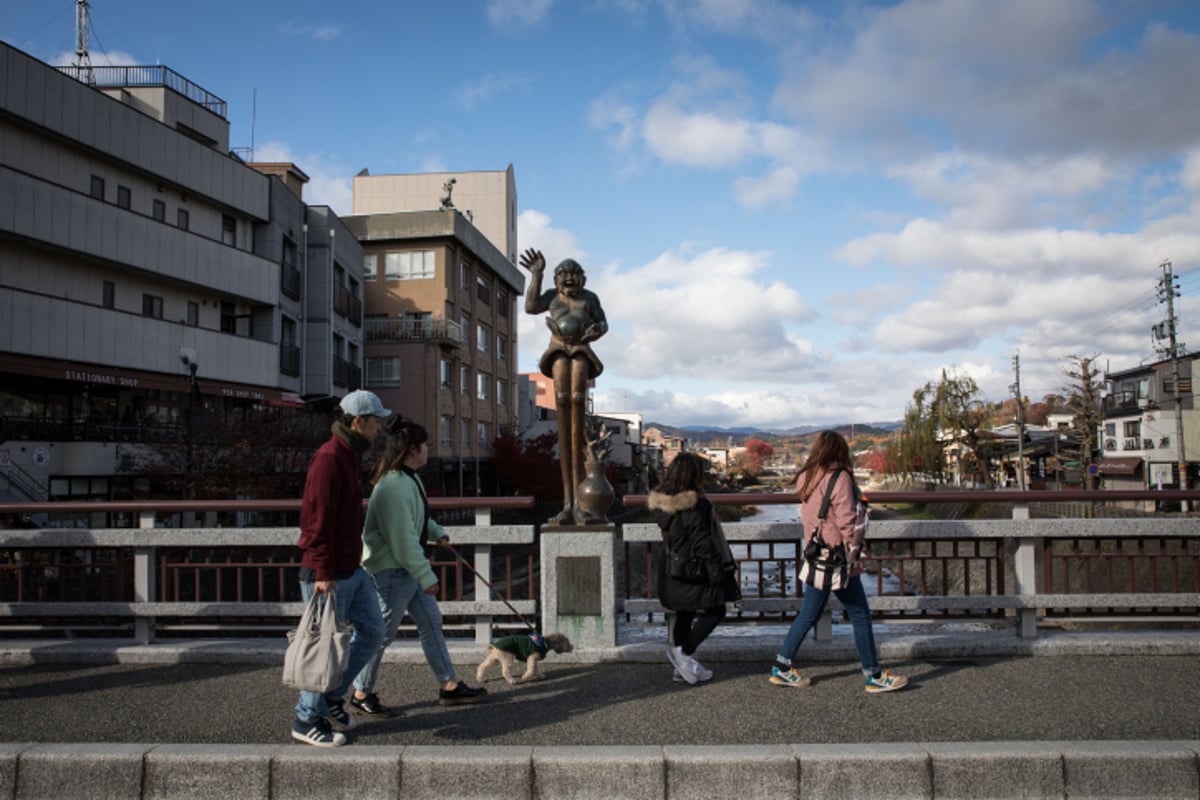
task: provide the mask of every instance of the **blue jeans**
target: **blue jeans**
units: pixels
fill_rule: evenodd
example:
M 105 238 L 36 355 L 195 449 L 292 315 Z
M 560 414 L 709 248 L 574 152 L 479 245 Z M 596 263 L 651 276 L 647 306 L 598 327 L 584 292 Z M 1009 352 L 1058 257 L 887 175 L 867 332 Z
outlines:
M 345 695 L 354 677 L 368 660 L 378 652 L 385 642 L 386 631 L 374 588 L 366 571 L 359 566 L 350 577 L 336 581 L 336 593 L 339 619 L 350 622 L 354 627 L 349 646 L 347 664 L 342 683 L 336 690 L 323 694 L 318 692 L 302 691 L 294 712 L 301 721 L 311 723 L 329 713 L 328 700 L 337 701 Z M 301 581 L 302 597 L 307 604 L 314 591 L 314 583 Z
M 871 675 L 879 671 L 879 667 L 872 626 L 872 617 L 860 576 L 852 576 L 844 588 L 833 591 L 844 607 L 851 620 L 855 644 L 864 674 Z M 802 606 L 799 613 L 792 623 L 779 652 L 778 660 L 789 664 L 804 639 L 820 617 L 827 604 L 830 592 L 805 585 Z
M 442 630 L 442 619 L 437 599 L 422 590 L 417 580 L 407 570 L 395 568 L 382 570 L 372 577 L 386 633 L 384 643 L 362 669 L 354 680 L 355 689 L 366 694 L 373 691 L 384 650 L 395 635 L 399 623 L 406 611 L 418 629 L 419 639 L 426 660 L 439 684 L 451 680 L 455 675 Z

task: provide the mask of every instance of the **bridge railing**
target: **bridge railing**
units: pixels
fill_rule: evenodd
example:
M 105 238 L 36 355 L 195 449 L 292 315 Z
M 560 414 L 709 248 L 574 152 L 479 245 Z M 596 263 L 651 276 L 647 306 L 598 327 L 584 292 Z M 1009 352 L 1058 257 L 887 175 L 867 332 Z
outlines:
M 1177 624 L 1180 618 L 1200 619 L 1200 518 L 1170 514 L 1128 518 L 1030 519 L 1029 507 L 1044 499 L 1079 500 L 1059 492 L 873 493 L 872 502 L 997 501 L 1012 503 L 1012 519 L 875 521 L 870 528 L 867 561 L 872 607 L 880 622 L 944 619 L 986 619 L 1012 625 L 1019 636 L 1035 637 L 1039 619 L 1058 614 L 1089 618 L 1136 617 L 1153 624 Z M 60 515 L 79 521 L 125 514 L 137 517 L 139 527 L 0 528 L 0 632 L 68 628 L 72 634 L 131 631 L 138 642 L 201 629 L 226 632 L 291 625 L 299 615 L 297 528 L 289 525 L 242 527 L 160 527 L 199 514 L 204 522 L 219 514 L 296 513 L 298 500 L 264 501 L 121 503 L 40 503 L 0 505 L 0 519 L 19 520 L 23 514 Z M 492 525 L 493 509 L 531 508 L 530 498 L 430 498 L 434 509 L 471 509 L 475 524 L 449 527 L 453 547 L 474 567 L 475 575 L 449 552 L 435 552 L 444 615 L 480 643 L 491 639 L 496 624 L 537 623 L 541 593 L 557 589 L 539 585 L 538 537 L 557 535 L 544 525 Z M 738 559 L 744 598 L 732 617 L 747 622 L 790 618 L 799 609 L 802 587 L 795 582 L 802 536 L 798 523 L 727 523 L 724 528 Z M 652 522 L 616 525 L 614 536 L 621 545 L 616 609 L 628 625 L 652 622 L 663 612 L 654 596 L 653 553 L 661 534 Z M 1200 492 L 1085 492 L 1086 500 L 1200 499 Z M 794 495 L 713 495 L 717 504 L 796 503 Z M 831 617 L 828 613 L 816 631 L 819 639 L 831 637 Z M 626 506 L 637 506 L 645 497 L 626 497 Z

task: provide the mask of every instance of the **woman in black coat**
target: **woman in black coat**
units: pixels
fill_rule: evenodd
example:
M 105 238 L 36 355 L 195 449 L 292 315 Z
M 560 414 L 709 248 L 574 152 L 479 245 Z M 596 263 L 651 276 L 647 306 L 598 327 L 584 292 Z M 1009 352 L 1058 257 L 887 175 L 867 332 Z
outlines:
M 662 531 L 664 547 L 657 571 L 659 599 L 664 608 L 676 612 L 671 645 L 666 654 L 680 678 L 691 684 L 712 679 L 712 672 L 695 660 L 693 654 L 726 614 L 725 603 L 740 598 L 735 574 L 736 566 L 712 504 L 703 494 L 705 460 L 696 454 L 684 452 L 678 455 L 669 467 L 659 487 L 650 493 L 647 503 Z

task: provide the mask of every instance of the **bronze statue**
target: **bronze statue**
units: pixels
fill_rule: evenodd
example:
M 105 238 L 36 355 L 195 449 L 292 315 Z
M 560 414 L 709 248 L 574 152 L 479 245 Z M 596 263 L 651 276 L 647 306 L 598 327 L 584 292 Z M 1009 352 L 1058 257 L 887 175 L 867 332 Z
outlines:
M 601 374 L 603 366 L 589 344 L 604 335 L 609 328 L 598 295 L 585 289 L 586 278 L 582 267 L 572 259 L 563 260 L 554 270 L 555 289 L 542 291 L 543 277 L 546 262 L 540 250 L 528 249 L 520 256 L 520 264 L 531 272 L 531 281 L 526 294 L 525 310 L 532 315 L 549 312 L 545 322 L 551 331 L 550 344 L 539 362 L 540 372 L 554 380 L 558 441 L 564 498 L 563 510 L 553 519 L 561 524 L 586 523 L 589 517 L 577 507 L 576 489 L 583 478 L 586 447 L 586 401 L 589 382 Z

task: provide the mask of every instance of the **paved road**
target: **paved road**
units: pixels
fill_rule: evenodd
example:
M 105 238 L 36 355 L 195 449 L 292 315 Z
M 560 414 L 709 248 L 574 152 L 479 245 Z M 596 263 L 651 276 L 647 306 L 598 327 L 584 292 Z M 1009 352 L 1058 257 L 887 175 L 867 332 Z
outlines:
M 913 678 L 908 690 L 884 695 L 866 695 L 855 662 L 814 663 L 804 667 L 815 683 L 804 689 L 775 687 L 766 682 L 763 665 L 744 662 L 712 663 L 717 678 L 698 688 L 672 683 L 667 663 L 555 664 L 551 658 L 544 682 L 511 688 L 494 680 L 485 702 L 451 709 L 437 706 L 434 681 L 424 664 L 384 663 L 378 693 L 402 711 L 395 719 L 366 723 L 351 733 L 351 741 L 364 744 L 635 745 L 840 742 L 1161 739 L 1200 741 L 1200 660 L 1195 656 L 1101 656 L 1097 655 L 913 661 L 891 665 Z M 286 743 L 296 693 L 280 685 L 277 665 L 215 664 L 0 665 L 1 742 Z

